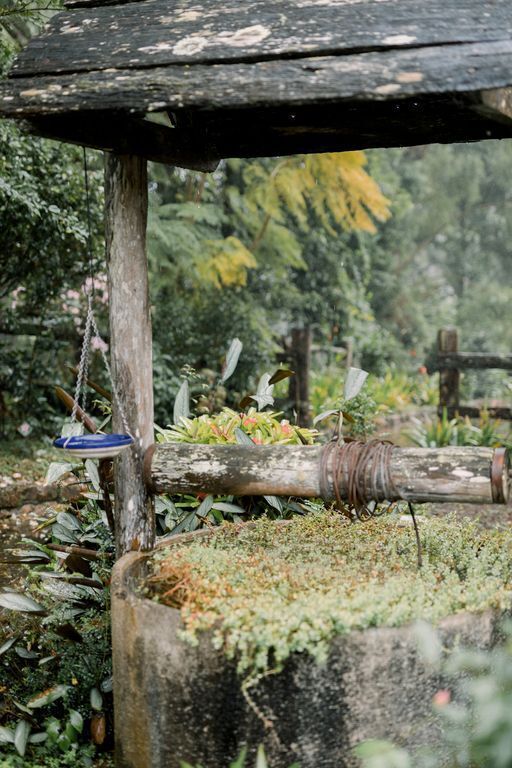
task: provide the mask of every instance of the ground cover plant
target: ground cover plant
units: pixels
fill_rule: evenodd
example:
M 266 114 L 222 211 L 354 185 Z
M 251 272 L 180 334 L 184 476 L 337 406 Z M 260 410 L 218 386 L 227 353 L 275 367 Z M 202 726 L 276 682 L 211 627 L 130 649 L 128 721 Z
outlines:
M 281 526 L 262 518 L 249 527 L 224 525 L 206 538 L 154 555 L 153 572 L 147 583 L 147 595 L 180 609 L 185 627 L 185 639 L 196 644 L 199 633 L 211 629 L 215 645 L 237 661 L 239 673 L 249 681 L 271 670 L 279 670 L 292 652 L 309 652 L 319 663 L 326 659 L 331 639 L 355 629 L 384 625 L 401 626 L 420 617 L 434 623 L 456 611 L 481 611 L 488 608 L 508 609 L 512 595 L 512 534 L 507 531 L 481 531 L 476 524 L 431 519 L 420 525 L 424 566 L 418 571 L 416 543 L 412 527 L 396 515 L 371 520 L 364 525 L 353 525 L 338 513 L 325 512 L 296 518 Z

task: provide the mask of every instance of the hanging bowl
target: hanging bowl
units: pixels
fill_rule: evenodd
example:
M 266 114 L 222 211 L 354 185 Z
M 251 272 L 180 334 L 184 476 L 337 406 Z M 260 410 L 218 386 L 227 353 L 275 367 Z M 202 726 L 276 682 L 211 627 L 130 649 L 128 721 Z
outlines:
M 92 458 L 112 458 L 133 444 L 133 438 L 126 434 L 97 434 L 61 437 L 54 441 L 54 446 L 65 451 L 71 456 L 83 459 Z

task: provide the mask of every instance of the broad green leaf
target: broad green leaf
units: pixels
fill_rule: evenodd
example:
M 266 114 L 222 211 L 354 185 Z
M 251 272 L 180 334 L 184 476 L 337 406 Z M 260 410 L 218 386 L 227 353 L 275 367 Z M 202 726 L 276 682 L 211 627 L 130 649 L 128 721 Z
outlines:
M 67 512 L 58 512 L 57 519 L 57 523 L 63 526 L 71 531 L 81 531 L 81 525 L 77 518 L 73 515 Z
M 213 495 L 208 495 L 204 499 L 199 506 L 195 511 L 196 515 L 199 517 L 206 517 L 212 508 L 214 500 Z
M 103 706 L 103 698 L 100 691 L 95 687 L 93 687 L 90 692 L 90 700 L 91 708 L 96 711 L 101 711 Z
M 82 733 L 83 729 L 83 717 L 78 711 L 74 710 L 70 710 L 69 715 L 69 721 L 72 726 L 78 733 Z
M 255 768 L 268 768 L 268 764 L 266 758 L 264 750 L 263 745 L 260 744 L 258 748 L 256 760 Z
M 28 660 L 34 660 L 39 658 L 39 654 L 33 651 L 27 649 L 21 646 L 15 648 L 15 652 L 20 658 Z
M 263 496 L 263 497 L 267 502 L 268 504 L 274 508 L 280 513 L 283 511 L 283 506 L 281 501 L 278 497 L 270 495 Z
M 71 686 L 61 684 L 47 690 L 35 696 L 27 702 L 28 707 L 32 709 L 36 709 L 44 707 L 65 696 Z
M 7 652 L 16 642 L 18 638 L 14 637 L 9 639 L 3 643 L 0 647 L 0 656 Z
M 79 543 L 79 539 L 70 528 L 64 526 L 58 523 L 57 523 L 52 526 L 52 535 L 56 538 L 61 542 L 73 544 Z
M 248 435 L 241 429 L 238 427 L 234 429 L 234 434 L 237 444 L 256 446 L 254 442 L 249 435 Z
M 0 607 L 6 608 L 10 610 L 18 611 L 22 612 L 42 614 L 46 613 L 45 609 L 31 598 L 23 594 L 12 592 L 6 592 L 4 593 L 0 593 Z
M 93 487 L 96 492 L 100 492 L 101 489 L 98 468 L 95 462 L 90 459 L 86 459 L 85 463 L 85 467 L 90 480 Z
M 174 424 L 179 425 L 182 419 L 188 417 L 190 413 L 190 404 L 189 385 L 186 379 L 182 384 L 179 390 L 174 404 L 173 419 Z
M 17 724 L 14 735 L 14 745 L 19 755 L 23 757 L 25 753 L 27 744 L 31 729 L 30 723 L 25 720 L 21 720 Z
M 221 384 L 225 382 L 232 376 L 236 369 L 241 352 L 243 348 L 243 344 L 238 338 L 234 338 L 227 353 L 225 363 L 220 380 Z
M 347 372 L 344 385 L 344 399 L 349 400 L 358 395 L 368 376 L 368 372 L 358 368 L 350 367 Z
M 236 760 L 230 764 L 229 768 L 244 768 L 245 764 L 246 756 L 247 752 L 247 748 L 245 745 L 240 754 Z
M 313 420 L 313 426 L 330 417 L 339 413 L 339 411 L 335 409 L 331 409 L 323 412 L 317 415 Z
M 215 502 L 213 505 L 213 509 L 217 510 L 231 514 L 245 514 L 246 510 L 241 507 L 237 505 L 226 502 Z
M 47 485 L 55 483 L 64 475 L 73 470 L 73 465 L 68 462 L 52 462 L 49 466 L 46 475 L 45 479 L 44 484 Z
M 14 730 L 0 725 L 0 743 L 14 743 Z
M 196 518 L 196 510 L 192 510 L 192 511 L 185 515 L 181 521 L 172 529 L 171 534 L 174 535 L 190 530 L 190 526 Z
M 42 743 L 46 741 L 48 737 L 48 733 L 46 732 L 39 732 L 29 736 L 28 742 L 31 744 L 38 744 Z
M 279 369 L 270 377 L 268 384 L 273 385 L 294 375 L 295 375 L 295 371 L 288 369 Z

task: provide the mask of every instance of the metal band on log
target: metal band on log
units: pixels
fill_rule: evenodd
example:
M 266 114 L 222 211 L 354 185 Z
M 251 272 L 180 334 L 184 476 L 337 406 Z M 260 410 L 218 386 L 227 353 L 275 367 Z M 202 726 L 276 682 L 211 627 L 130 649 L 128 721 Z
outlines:
M 175 444 L 169 443 L 155 445 L 147 451 L 145 459 L 145 477 L 148 487 L 156 494 L 209 493 L 220 495 L 267 495 L 309 497 L 323 497 L 330 500 L 335 498 L 332 470 L 332 453 L 326 468 L 322 471 L 322 446 L 294 446 L 266 445 L 260 446 Z M 509 496 L 509 464 L 507 451 L 501 448 L 451 446 L 443 448 L 394 448 L 389 461 L 389 469 L 396 496 L 388 501 L 402 499 L 415 502 L 506 503 Z M 342 475 L 337 481 L 341 498 L 347 498 L 347 486 Z M 367 472 L 370 479 L 372 469 L 370 461 Z M 377 492 L 375 501 L 382 500 Z

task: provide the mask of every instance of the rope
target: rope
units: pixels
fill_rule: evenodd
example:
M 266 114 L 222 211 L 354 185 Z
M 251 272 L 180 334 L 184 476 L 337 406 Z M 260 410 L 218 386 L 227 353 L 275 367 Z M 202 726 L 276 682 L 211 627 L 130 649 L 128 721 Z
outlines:
M 105 351 L 106 346 L 99 332 L 93 310 L 94 284 L 93 258 L 92 247 L 92 232 L 90 202 L 87 159 L 86 151 L 83 147 L 85 191 L 87 219 L 87 243 L 90 284 L 89 288 L 84 287 L 84 292 L 87 297 L 87 312 L 75 390 L 73 409 L 71 415 L 71 422 L 75 424 L 81 397 L 82 410 L 86 410 L 87 391 L 85 386 L 88 377 L 90 344 L 93 332 L 100 342 L 99 346 L 104 365 L 112 388 L 112 397 L 121 419 L 124 432 L 133 438 L 128 426 L 126 415 L 113 380 L 110 366 Z M 64 446 L 65 448 L 72 436 L 70 436 Z

